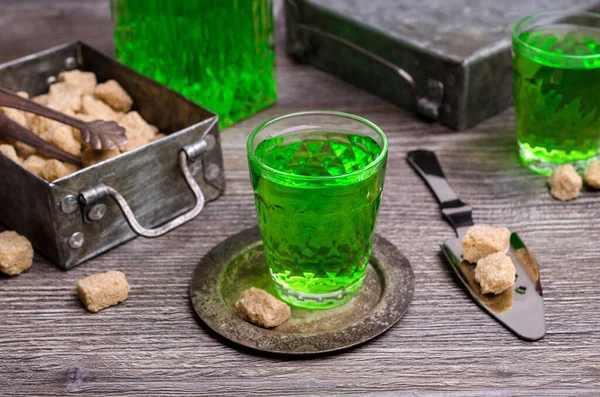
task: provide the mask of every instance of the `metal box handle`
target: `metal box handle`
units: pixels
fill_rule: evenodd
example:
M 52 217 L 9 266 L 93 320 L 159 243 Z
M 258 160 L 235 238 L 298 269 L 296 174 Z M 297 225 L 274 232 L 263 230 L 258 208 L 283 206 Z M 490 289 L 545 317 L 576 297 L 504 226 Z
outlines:
M 188 185 L 194 194 L 196 199 L 196 204 L 191 210 L 154 229 L 149 229 L 142 226 L 137 220 L 133 212 L 124 197 L 115 189 L 109 186 L 102 184 L 97 185 L 90 189 L 80 192 L 79 199 L 86 206 L 91 205 L 109 196 L 115 201 L 118 206 L 131 227 L 138 235 L 149 238 L 158 237 L 180 226 L 194 218 L 202 211 L 205 203 L 204 195 L 200 187 L 194 178 L 188 166 L 188 162 L 193 162 L 200 157 L 201 154 L 207 150 L 208 144 L 204 139 L 192 144 L 186 146 L 179 152 L 179 161 L 181 170 Z
M 444 87 L 441 81 L 430 78 L 428 79 L 426 95 L 420 95 L 415 81 L 411 74 L 399 66 L 368 50 L 340 36 L 325 31 L 319 28 L 302 23 L 298 23 L 298 27 L 302 30 L 319 36 L 328 38 L 337 42 L 369 58 L 375 62 L 386 67 L 404 79 L 408 85 L 413 99 L 413 105 L 422 116 L 435 121 L 439 120 L 444 92 Z M 310 50 L 310 44 L 305 43 L 297 48 L 292 48 L 292 52 L 297 52 L 298 58 L 305 58 Z

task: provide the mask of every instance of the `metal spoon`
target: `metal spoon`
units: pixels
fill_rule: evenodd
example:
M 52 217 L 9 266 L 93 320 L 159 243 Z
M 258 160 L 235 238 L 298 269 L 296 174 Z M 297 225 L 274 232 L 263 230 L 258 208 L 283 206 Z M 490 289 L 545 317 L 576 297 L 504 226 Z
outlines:
M 510 240 L 510 249 L 507 254 L 512 258 L 516 268 L 516 280 L 513 287 L 498 295 L 482 294 L 478 283 L 474 281 L 474 265 L 462 259 L 462 238 L 473 224 L 471 207 L 460 200 L 449 184 L 434 153 L 426 150 L 416 150 L 408 153 L 407 161 L 425 181 L 440 203 L 442 213 L 456 231 L 457 238 L 451 239 L 441 245 L 441 249 L 450 263 L 452 268 L 472 298 L 487 312 L 504 326 L 522 339 L 532 341 L 541 339 L 545 334 L 545 318 L 541 284 L 537 262 L 516 233 L 512 233 Z
M 87 122 L 77 119 L 19 96 L 7 90 L 0 88 L 0 107 L 6 107 L 18 109 L 45 117 L 79 129 L 81 133 L 81 139 L 86 143 L 94 150 L 109 150 L 126 143 L 127 139 L 125 133 L 125 129 L 113 121 L 104 121 L 98 120 Z

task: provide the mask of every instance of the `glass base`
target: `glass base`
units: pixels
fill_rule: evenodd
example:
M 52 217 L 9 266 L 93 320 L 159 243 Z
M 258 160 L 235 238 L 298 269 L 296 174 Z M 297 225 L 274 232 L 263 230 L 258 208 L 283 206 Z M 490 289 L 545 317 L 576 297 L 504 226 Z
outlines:
M 550 176 L 555 169 L 560 166 L 565 164 L 569 164 L 573 165 L 577 172 L 582 174 L 590 163 L 597 159 L 597 155 L 591 155 L 587 157 L 577 154 L 578 155 L 568 156 L 565 152 L 551 154 L 546 152 L 547 156 L 540 156 L 535 153 L 528 144 L 524 144 L 518 141 L 519 148 L 519 152 L 522 163 L 531 170 L 539 174 Z M 537 152 L 541 149 L 537 148 Z
M 340 290 L 324 294 L 313 294 L 297 291 L 292 289 L 284 283 L 273 277 L 277 290 L 281 299 L 292 306 L 302 308 L 314 310 L 317 309 L 329 309 L 343 305 L 357 295 L 364 281 L 364 274 L 363 277 L 352 284 Z

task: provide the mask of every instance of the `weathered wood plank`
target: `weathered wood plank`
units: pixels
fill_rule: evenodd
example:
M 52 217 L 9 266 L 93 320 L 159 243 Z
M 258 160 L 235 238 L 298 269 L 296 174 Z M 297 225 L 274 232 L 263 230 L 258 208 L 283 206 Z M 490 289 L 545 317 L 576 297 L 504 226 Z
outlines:
M 279 52 L 278 61 L 280 99 L 277 105 L 222 133 L 228 186 L 225 197 L 209 205 L 197 219 L 159 239 L 133 241 L 66 273 L 37 256 L 32 270 L 18 277 L 0 279 L 0 395 L 63 395 L 68 392 L 92 395 L 108 394 L 124 396 L 151 395 L 314 395 L 507 396 L 527 394 L 543 396 L 584 396 L 600 394 L 600 281 L 597 219 L 600 214 L 600 193 L 586 192 L 576 202 L 560 203 L 548 196 L 544 179 L 523 169 L 517 159 L 512 112 L 508 111 L 468 132 L 456 133 L 436 124 L 427 124 L 377 98 L 310 67 L 295 64 Z M 225 345 L 204 330 L 196 319 L 188 299 L 188 281 L 197 262 L 216 242 L 255 224 L 254 205 L 248 175 L 244 143 L 247 136 L 259 123 L 278 114 L 316 108 L 338 109 L 360 114 L 381 126 L 390 139 L 390 157 L 378 232 L 402 248 L 414 266 L 417 282 L 413 304 L 401 322 L 377 340 L 338 355 L 299 360 L 261 356 Z M 518 231 L 539 259 L 545 295 L 548 333 L 544 340 L 533 343 L 521 342 L 486 315 L 464 295 L 441 256 L 437 245 L 453 233 L 441 217 L 433 196 L 405 162 L 406 151 L 421 147 L 436 151 L 454 188 L 474 207 L 476 221 L 504 225 Z M 4 61 L 57 44 L 79 38 L 107 52 L 111 47 L 108 1 L 5 1 L 0 4 L 0 61 Z M 125 272 L 132 285 L 131 297 L 121 306 L 94 315 L 84 311 L 74 292 L 75 281 L 85 275 L 114 268 Z

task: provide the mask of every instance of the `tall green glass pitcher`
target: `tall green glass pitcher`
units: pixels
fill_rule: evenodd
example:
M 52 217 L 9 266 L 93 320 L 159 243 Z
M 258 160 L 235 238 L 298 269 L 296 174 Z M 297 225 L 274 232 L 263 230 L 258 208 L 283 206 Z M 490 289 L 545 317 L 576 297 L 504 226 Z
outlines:
M 177 91 L 219 115 L 222 129 L 274 103 L 276 99 L 273 9 L 272 0 L 111 0 L 116 55 L 119 60 L 139 72 Z

